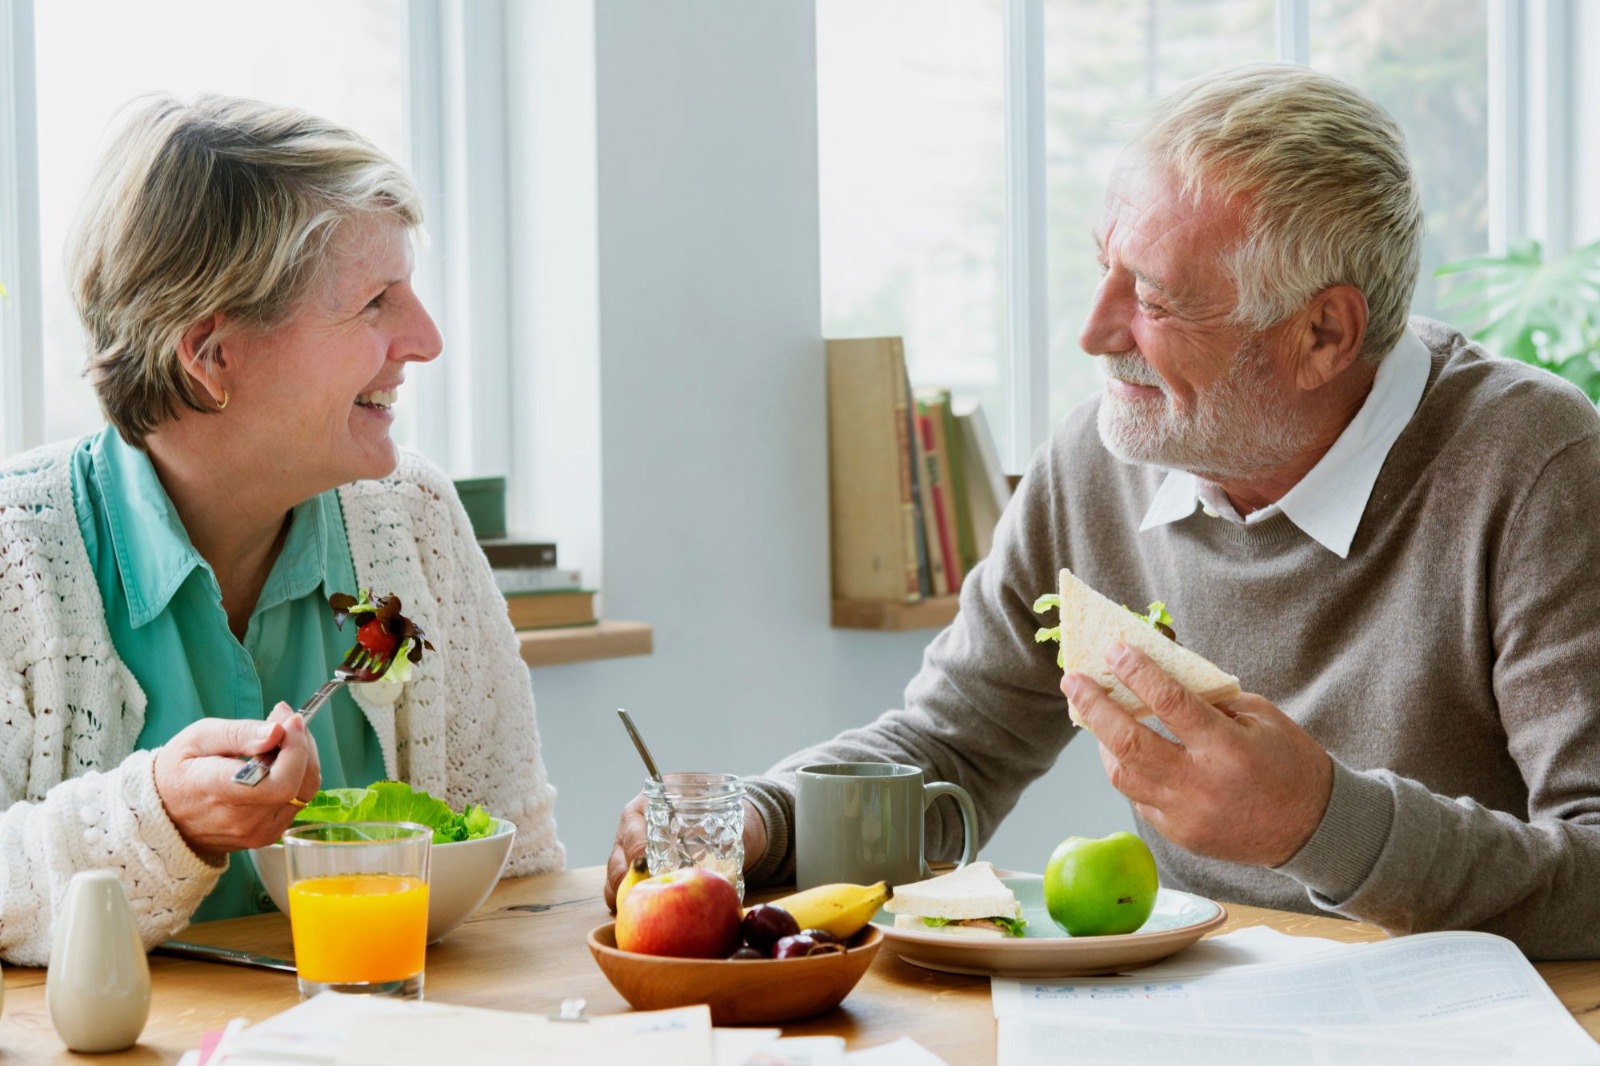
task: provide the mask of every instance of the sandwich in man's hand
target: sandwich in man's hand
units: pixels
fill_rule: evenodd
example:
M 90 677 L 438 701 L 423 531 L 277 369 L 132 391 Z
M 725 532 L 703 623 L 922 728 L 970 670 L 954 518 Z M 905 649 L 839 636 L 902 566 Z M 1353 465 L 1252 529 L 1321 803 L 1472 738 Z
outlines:
M 1141 650 L 1168 674 L 1209 705 L 1240 695 L 1239 679 L 1177 643 L 1168 628 L 1165 632 L 1156 624 L 1166 616 L 1163 605 L 1153 603 L 1151 616 L 1141 616 L 1105 597 L 1063 568 L 1059 575 L 1059 627 L 1053 630 L 1041 630 L 1037 639 L 1059 638 L 1061 646 L 1060 662 L 1066 672 L 1082 672 L 1108 691 L 1113 700 L 1136 717 L 1150 713 L 1141 700 L 1116 677 L 1104 660 L 1107 647 L 1117 640 Z M 1076 724 L 1083 725 L 1078 709 L 1069 703 L 1069 715 Z M 1055 597 L 1045 596 L 1035 606 L 1035 611 L 1044 610 Z
M 990 862 L 972 862 L 945 875 L 894 888 L 892 897 L 885 905 L 885 910 L 896 915 L 895 928 L 913 929 L 967 937 L 1021 937 L 1024 924 L 1021 906 L 1014 894 L 994 873 Z

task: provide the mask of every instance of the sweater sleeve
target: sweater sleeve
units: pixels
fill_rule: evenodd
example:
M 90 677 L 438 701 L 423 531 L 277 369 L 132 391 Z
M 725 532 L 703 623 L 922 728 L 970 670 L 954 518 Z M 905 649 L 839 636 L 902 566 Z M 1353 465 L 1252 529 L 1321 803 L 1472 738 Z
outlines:
M 1050 769 L 1076 729 L 1069 721 L 1052 650 L 1035 642 L 1034 633 L 1045 621 L 1031 610 L 1038 595 L 1056 588 L 1058 567 L 1068 565 L 1064 547 L 1055 541 L 1060 473 L 1055 470 L 1052 447 L 1040 452 L 996 529 L 991 555 L 972 569 L 962 587 L 958 617 L 927 647 L 921 669 L 905 690 L 904 708 L 887 711 L 870 724 L 785 758 L 761 777 L 747 780 L 747 795 L 768 826 L 768 852 L 746 875 L 753 885 L 788 880 L 794 875 L 793 833 L 795 770 L 812 762 L 889 761 L 922 767 L 927 781 L 948 781 L 966 788 L 978 811 L 980 847 L 1016 804 L 1027 785 Z M 963 826 L 955 803 L 941 800 L 928 809 L 924 848 L 929 859 L 956 859 L 961 853 Z
M 1600 661 L 1596 641 L 1600 586 L 1593 573 L 1600 551 L 1600 437 L 1590 435 L 1562 449 L 1540 472 L 1513 511 L 1488 581 L 1494 645 L 1493 687 L 1510 754 L 1527 785 L 1527 811 L 1494 811 L 1469 798 L 1438 795 L 1418 782 L 1381 770 L 1357 773 L 1337 763 L 1333 797 L 1318 831 L 1281 870 L 1302 882 L 1314 904 L 1380 926 L 1395 934 L 1442 929 L 1478 929 L 1509 937 L 1534 959 L 1600 957 L 1600 925 L 1594 921 L 1594 886 L 1600 882 Z
M 437 572 L 449 576 L 448 588 L 440 588 L 441 616 L 452 619 L 450 648 L 440 650 L 454 661 L 453 683 L 461 687 L 450 699 L 451 714 L 472 716 L 461 763 L 450 766 L 459 794 L 517 825 L 517 838 L 506 863 L 506 876 L 521 876 L 564 868 L 565 849 L 558 839 L 554 811 L 556 793 L 544 763 L 529 672 L 520 655 L 520 645 L 488 563 L 474 537 L 469 520 L 450 482 L 429 465 L 420 467 L 423 486 L 438 496 L 442 509 L 438 534 L 451 561 Z
M 165 812 L 154 783 L 154 752 L 140 750 L 110 771 L 89 773 L 58 783 L 38 802 L 16 801 L 0 818 L 0 958 L 17 965 L 42 966 L 49 962 L 54 914 L 74 873 L 92 869 L 111 869 L 119 874 L 146 949 L 181 930 L 227 866 L 208 864 L 188 847 Z
M 483 734 L 484 806 L 516 823 L 518 835 L 505 870 L 509 877 L 564 869 L 566 852 L 557 837 L 554 815 L 555 792 L 542 757 L 534 697 L 526 665 L 521 660 L 519 643 L 486 561 L 469 539 L 463 549 L 464 613 L 476 619 L 483 646 L 481 659 L 483 699 L 473 706 L 492 708 Z

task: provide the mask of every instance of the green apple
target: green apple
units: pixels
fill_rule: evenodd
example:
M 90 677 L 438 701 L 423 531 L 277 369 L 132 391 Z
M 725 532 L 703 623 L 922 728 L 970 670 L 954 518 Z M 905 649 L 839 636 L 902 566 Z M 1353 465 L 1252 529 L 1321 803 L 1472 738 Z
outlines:
M 1127 934 L 1141 928 L 1153 910 L 1159 885 L 1157 868 L 1150 849 L 1137 835 L 1120 831 L 1103 838 L 1069 837 L 1056 847 L 1047 865 L 1043 883 L 1044 902 L 1053 922 L 1073 936 Z

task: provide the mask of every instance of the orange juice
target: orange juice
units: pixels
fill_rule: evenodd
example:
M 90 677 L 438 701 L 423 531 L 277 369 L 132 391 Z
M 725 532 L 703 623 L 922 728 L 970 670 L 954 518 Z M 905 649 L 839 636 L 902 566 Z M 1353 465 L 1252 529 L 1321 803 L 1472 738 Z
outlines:
M 393 875 L 357 874 L 312 878 L 292 883 L 289 888 L 290 916 L 298 975 L 304 980 L 335 984 L 370 983 L 404 980 L 423 972 L 428 912 L 428 884 L 417 878 Z

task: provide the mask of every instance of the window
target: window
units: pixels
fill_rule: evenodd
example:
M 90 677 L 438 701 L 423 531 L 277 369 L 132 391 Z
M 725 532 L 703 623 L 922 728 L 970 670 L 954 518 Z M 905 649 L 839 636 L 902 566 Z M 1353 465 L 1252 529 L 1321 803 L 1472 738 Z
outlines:
M 424 197 L 426 238 L 417 253 L 416 285 L 445 336 L 445 358 L 411 370 L 397 413 L 396 435 L 457 475 L 518 474 L 512 419 L 512 369 L 505 355 L 511 311 L 504 280 L 507 275 L 506 10 L 497 4 L 446 4 L 439 0 L 287 0 L 270 8 L 201 0 L 154 0 L 132 5 L 99 0 L 6 0 L 0 7 L 0 280 L 9 292 L 0 301 L 0 457 L 97 427 L 102 418 L 82 372 L 83 344 L 64 278 L 63 247 L 93 166 L 123 106 L 140 94 L 162 91 L 186 98 L 204 90 L 260 98 L 316 112 L 363 133 L 410 170 Z
M 103 423 L 92 389 L 83 377 L 84 340 L 65 280 L 64 246 L 97 160 L 129 101 L 141 95 L 164 91 L 185 100 L 208 90 L 300 107 L 357 130 L 404 165 L 408 165 L 405 114 L 405 7 L 390 0 L 353 0 L 335 5 L 316 0 L 277 0 L 268 19 L 251 5 L 217 4 L 208 0 L 151 0 L 133 5 L 87 0 L 52 0 L 34 5 L 41 299 L 43 332 L 43 440 L 58 440 L 92 431 Z
M 1004 267 L 1005 203 L 1003 27 L 1000 4 L 963 1 L 823 0 L 817 4 L 821 249 L 824 334 L 831 337 L 904 335 L 912 380 L 951 386 L 982 401 L 997 439 L 1007 434 L 1006 292 Z
M 1050 412 L 1052 425 L 1102 385 L 1098 362 L 1083 355 L 1076 341 L 1099 279 L 1092 234 L 1100 223 L 1107 181 L 1126 137 L 1121 131 L 1153 100 L 1190 78 L 1225 65 L 1275 59 L 1271 0 L 1207 0 L 1197 3 L 1151 2 L 1135 7 L 1112 0 L 1046 0 L 1044 7 L 1044 45 Z
M 1027 423 L 1032 397 L 1017 366 L 1038 357 L 1006 324 L 1029 319 L 1006 305 L 1012 299 L 1045 303 L 1050 425 L 1101 386 L 1098 369 L 1076 344 L 1096 278 L 1091 236 L 1126 124 L 1147 103 L 1189 77 L 1226 65 L 1277 59 L 1305 63 L 1347 79 L 1373 95 L 1401 123 L 1422 189 L 1429 224 L 1414 311 L 1444 317 L 1434 266 L 1527 235 L 1525 200 L 1549 213 L 1544 194 L 1522 176 L 1528 158 L 1543 158 L 1520 133 L 1532 113 L 1580 107 L 1576 65 L 1559 85 L 1528 95 L 1523 84 L 1560 66 L 1523 59 L 1490 72 L 1493 47 L 1524 56 L 1523 27 L 1534 27 L 1534 5 L 1467 0 L 1010 0 L 817 0 L 824 335 L 904 334 L 915 380 L 952 386 L 983 401 L 1010 468 L 1020 469 L 1043 431 L 1014 440 L 1007 429 Z M 1046 283 L 1038 295 L 1006 292 L 1003 267 L 989 265 L 1008 237 L 1020 244 L 1030 236 L 1004 208 L 1006 145 L 995 145 L 996 134 L 1031 127 L 993 109 L 1039 106 L 1043 122 L 1012 137 L 1043 136 L 1039 179 L 1044 186 Z M 1042 101 L 1003 100 L 1008 32 L 1042 35 Z M 934 125 L 932 100 L 956 121 Z M 1551 229 L 1571 226 L 1571 218 L 1550 216 Z M 1496 233 L 1496 211 L 1513 221 Z

